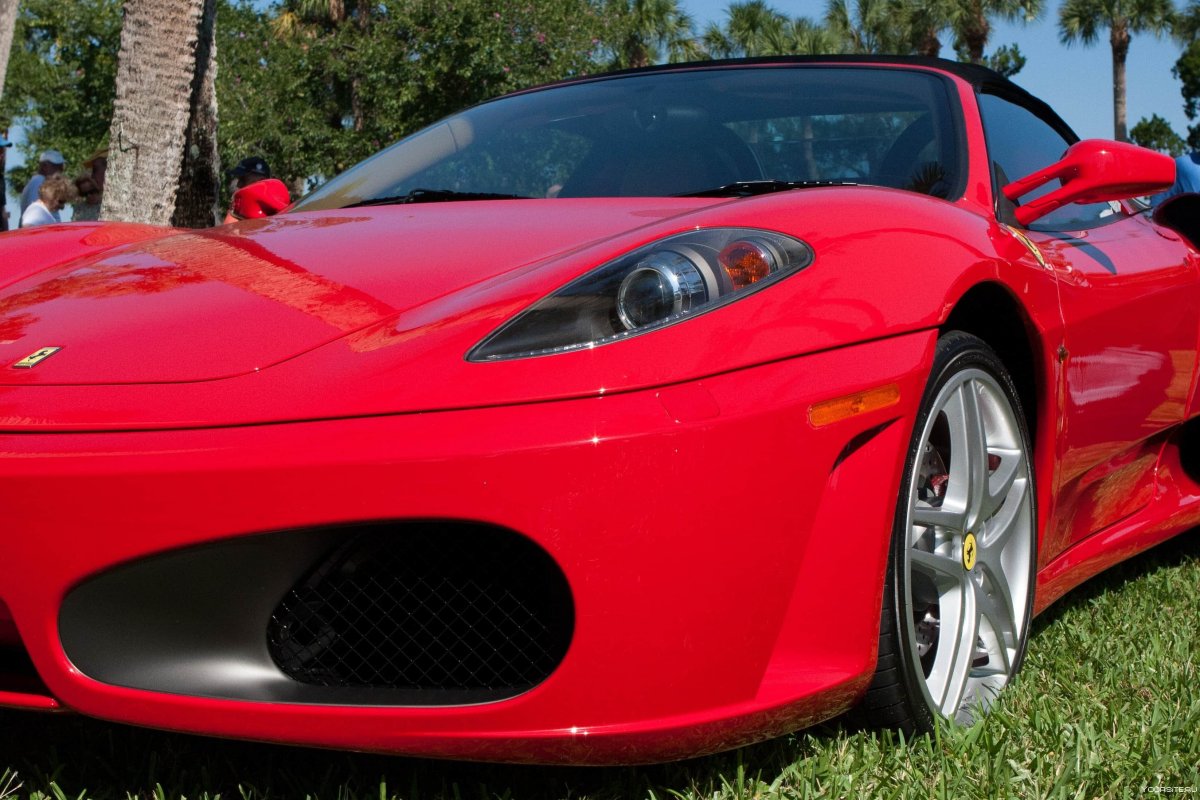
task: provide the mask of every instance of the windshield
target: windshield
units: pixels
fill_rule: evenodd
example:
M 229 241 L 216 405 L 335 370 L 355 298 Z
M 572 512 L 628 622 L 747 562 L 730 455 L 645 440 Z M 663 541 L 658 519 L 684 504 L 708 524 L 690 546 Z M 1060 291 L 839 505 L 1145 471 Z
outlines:
M 676 196 L 706 192 L 739 182 L 768 181 L 779 184 L 817 185 L 821 182 L 874 184 L 949 198 L 961 194 L 963 172 L 958 120 L 948 81 L 932 73 L 900 69 L 806 65 L 802 66 L 751 66 L 651 72 L 557 86 L 501 98 L 461 112 L 407 138 L 335 178 L 299 202 L 293 211 L 338 208 L 356 204 L 460 199 Z

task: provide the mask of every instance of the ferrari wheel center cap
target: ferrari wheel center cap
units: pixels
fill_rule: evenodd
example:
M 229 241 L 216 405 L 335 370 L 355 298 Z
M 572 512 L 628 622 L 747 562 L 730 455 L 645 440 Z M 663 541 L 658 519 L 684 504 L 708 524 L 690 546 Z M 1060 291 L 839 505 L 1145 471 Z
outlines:
M 977 542 L 973 533 L 968 532 L 964 538 L 962 552 L 962 560 L 964 567 L 967 571 L 973 570 L 977 559 Z

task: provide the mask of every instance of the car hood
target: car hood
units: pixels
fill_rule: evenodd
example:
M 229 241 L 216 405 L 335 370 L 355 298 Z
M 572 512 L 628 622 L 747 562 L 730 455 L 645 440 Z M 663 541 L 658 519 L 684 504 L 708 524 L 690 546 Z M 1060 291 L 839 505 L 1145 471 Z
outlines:
M 674 386 L 791 357 L 937 327 L 949 298 L 994 275 L 1007 258 L 1031 258 L 1022 243 L 971 209 L 897 190 L 868 187 L 824 187 L 741 199 L 626 198 L 495 201 L 298 213 L 196 233 L 63 225 L 34 237 L 19 231 L 0 240 L 0 431 L 134 431 L 228 426 L 434 412 L 588 397 L 600 405 L 617 393 Z M 540 299 L 605 262 L 664 237 L 700 228 L 725 226 L 778 231 L 801 237 L 816 254 L 811 266 L 770 288 L 685 322 L 604 345 L 545 356 L 478 363 L 466 359 L 473 346 Z M 921 254 L 922 279 L 897 278 L 897 254 Z M 14 366 L 23 357 L 53 347 L 62 348 L 29 369 Z M 686 401 L 713 410 L 701 396 Z
M 79 256 L 66 263 L 22 278 L 0 290 L 0 385 L 64 385 L 205 382 L 262 370 L 333 341 L 364 331 L 434 300 L 696 208 L 697 202 L 650 201 L 581 204 L 567 201 L 483 202 L 362 209 L 282 216 L 199 232 L 179 232 Z M 12 368 L 23 358 L 47 348 L 62 348 L 32 368 Z

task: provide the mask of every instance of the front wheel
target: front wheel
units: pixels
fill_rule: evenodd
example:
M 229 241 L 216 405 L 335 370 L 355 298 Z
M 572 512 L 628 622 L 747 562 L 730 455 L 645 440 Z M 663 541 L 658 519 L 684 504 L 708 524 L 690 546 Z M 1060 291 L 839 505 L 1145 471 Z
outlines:
M 1036 562 L 1036 507 L 1029 435 L 1012 380 L 996 354 L 980 339 L 958 331 L 940 337 L 931 374 L 916 421 L 898 504 L 884 595 L 878 667 L 859 711 L 868 724 L 900 728 L 910 733 L 931 730 L 938 716 L 968 725 L 988 710 L 998 693 L 1018 671 L 1025 649 L 1033 603 Z

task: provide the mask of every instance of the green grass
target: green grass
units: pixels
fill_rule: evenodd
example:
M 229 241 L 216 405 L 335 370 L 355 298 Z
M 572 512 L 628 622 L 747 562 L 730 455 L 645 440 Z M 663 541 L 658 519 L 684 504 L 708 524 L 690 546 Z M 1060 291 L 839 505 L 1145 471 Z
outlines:
M 1036 621 L 1024 671 L 985 722 L 969 728 L 947 727 L 936 736 L 905 743 L 892 734 L 849 733 L 828 725 L 719 756 L 653 767 L 597 769 L 513 767 L 379 757 L 222 741 L 147 731 L 70 717 L 0 712 L 0 798 L 328 798 L 334 800 L 534 798 L 652 798 L 659 800 L 734 798 L 1106 798 L 1179 796 L 1146 791 L 1159 787 L 1185 787 L 1184 797 L 1200 798 L 1200 533 L 1193 532 L 1115 569 L 1070 594 Z

